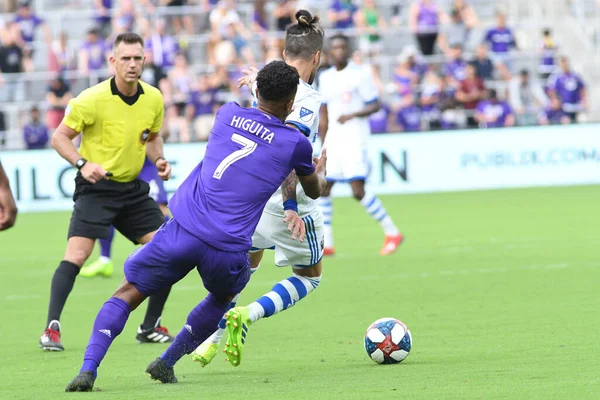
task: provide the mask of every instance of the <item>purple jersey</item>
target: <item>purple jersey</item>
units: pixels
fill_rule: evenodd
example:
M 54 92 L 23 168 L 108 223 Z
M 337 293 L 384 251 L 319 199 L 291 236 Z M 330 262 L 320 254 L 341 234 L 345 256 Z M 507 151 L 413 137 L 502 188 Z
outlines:
M 106 15 L 101 15 L 97 10 L 95 13 L 95 20 L 99 23 L 106 23 L 110 22 L 111 18 L 110 12 Z M 109 10 L 112 8 L 112 0 L 102 0 L 102 8 Z
M 582 98 L 582 92 L 585 87 L 584 83 L 579 76 L 571 72 L 565 73 L 562 72 L 555 75 L 551 80 L 550 87 L 555 90 L 558 96 L 561 100 L 564 112 L 576 112 L 580 110 L 580 105 Z
M 375 113 L 372 114 L 368 117 L 372 135 L 373 134 L 384 133 L 388 132 L 388 118 L 390 111 L 388 107 L 382 103 L 380 109 Z
M 87 41 L 83 44 L 82 48 L 88 52 L 88 70 L 97 70 L 101 69 L 105 66 L 106 56 L 106 44 L 104 40 L 99 38 L 96 42 L 92 43 Z
M 462 81 L 466 79 L 466 71 L 467 63 L 461 59 L 458 60 L 450 61 L 444 65 L 443 70 L 444 75 L 451 77 L 458 81 Z
M 397 112 L 396 119 L 398 123 L 402 128 L 403 132 L 415 132 L 421 130 L 421 111 L 418 107 L 414 105 L 410 105 L 402 108 Z
M 339 12 L 344 11 L 348 11 L 349 15 L 347 18 L 335 21 L 334 28 L 338 29 L 342 29 L 349 28 L 353 27 L 353 15 L 357 10 L 355 6 L 348 1 L 342 0 L 334 0 L 330 8 L 332 11 Z
M 516 43 L 515 38 L 511 30 L 507 28 L 493 28 L 488 31 L 485 37 L 485 41 L 489 43 L 492 53 L 506 53 L 512 48 L 516 47 Z
M 42 149 L 46 147 L 48 143 L 49 138 L 48 133 L 48 128 L 43 124 L 38 123 L 36 124 L 28 124 L 24 126 L 24 138 L 28 149 Z
M 154 35 L 145 43 L 145 50 L 152 51 L 154 63 L 155 64 L 162 68 L 172 67 L 176 56 L 179 51 L 179 44 L 173 36 L 163 35 L 165 36 Z
M 539 70 L 542 73 L 550 73 L 554 72 L 555 68 L 555 58 L 558 51 L 558 47 L 553 43 L 547 44 L 549 43 L 543 42 L 541 49 L 541 56 Z
M 216 102 L 216 90 L 211 89 L 204 91 L 193 91 L 191 94 L 191 104 L 193 105 L 195 113 L 195 117 L 206 115 L 213 115 L 213 108 Z
M 549 125 L 550 124 L 561 124 L 563 119 L 563 118 L 567 116 L 563 110 L 561 108 L 555 109 L 551 107 L 546 107 L 541 113 L 543 118 L 547 120 Z
M 20 32 L 22 37 L 25 42 L 30 43 L 34 41 L 35 29 L 44 21 L 35 15 L 31 15 L 28 17 L 24 17 L 17 15 L 14 20 L 15 23 L 18 24 Z
M 425 5 L 422 1 L 419 5 L 419 9 L 417 19 L 417 32 L 422 34 L 433 33 L 438 32 L 438 26 L 439 22 L 438 15 L 438 7 L 434 4 Z
M 185 230 L 215 248 L 228 251 L 248 251 L 251 247 L 251 237 L 259 221 L 262 212 L 267 202 L 292 170 L 299 176 L 306 176 L 314 173 L 311 144 L 298 130 L 288 127 L 276 118 L 254 108 L 244 108 L 233 102 L 224 105 L 218 110 L 203 160 L 189 175 L 170 200 L 170 209 L 175 219 Z
M 510 107 L 506 102 L 502 101 L 498 101 L 497 103 L 493 103 L 487 100 L 484 100 L 479 102 L 477 106 L 477 111 L 483 114 L 486 119 L 486 124 L 488 128 L 499 127 L 504 127 L 507 117 L 513 113 Z M 493 117 L 494 121 L 490 122 Z

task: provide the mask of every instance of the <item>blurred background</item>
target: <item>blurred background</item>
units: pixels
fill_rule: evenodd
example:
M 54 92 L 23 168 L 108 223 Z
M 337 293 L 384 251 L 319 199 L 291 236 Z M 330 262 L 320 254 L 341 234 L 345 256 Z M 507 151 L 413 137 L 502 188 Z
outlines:
M 114 38 L 120 32 L 135 31 L 145 38 L 147 62 L 143 79 L 161 89 L 165 98 L 169 142 L 207 141 L 215 109 L 224 102 L 234 100 L 247 105 L 250 93 L 237 88 L 236 82 L 242 68 L 281 58 L 285 27 L 294 21 L 296 9 L 305 8 L 320 16 L 328 37 L 340 31 L 352 38 L 355 62 L 370 64 L 383 98 L 383 108 L 370 119 L 375 134 L 422 131 L 579 123 L 597 121 L 600 117 L 600 102 L 596 94 L 600 6 L 597 0 L 324 0 L 274 1 L 254 0 L 2 0 L 0 8 L 0 150 L 48 148 L 50 135 L 60 122 L 69 99 L 88 87 L 112 75 L 107 58 Z M 328 67 L 325 56 L 322 68 Z

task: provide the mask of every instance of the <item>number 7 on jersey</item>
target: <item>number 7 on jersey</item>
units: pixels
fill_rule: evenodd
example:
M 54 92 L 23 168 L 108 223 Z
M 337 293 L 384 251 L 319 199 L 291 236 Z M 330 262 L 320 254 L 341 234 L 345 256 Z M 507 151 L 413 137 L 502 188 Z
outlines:
M 221 179 L 222 176 L 226 169 L 234 163 L 251 154 L 257 148 L 257 143 L 239 134 L 235 133 L 231 136 L 231 140 L 243 146 L 244 147 L 233 152 L 222 160 L 222 161 L 217 167 L 212 177 L 216 179 Z

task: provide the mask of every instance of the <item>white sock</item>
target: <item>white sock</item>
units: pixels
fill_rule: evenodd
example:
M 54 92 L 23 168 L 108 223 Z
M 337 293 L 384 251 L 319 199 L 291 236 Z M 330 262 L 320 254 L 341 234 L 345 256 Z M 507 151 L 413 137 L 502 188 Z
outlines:
M 375 219 L 379 221 L 386 235 L 398 235 L 399 231 L 391 219 L 388 215 L 385 209 L 377 197 L 370 193 L 365 193 L 365 195 L 360 202 L 370 215 Z
M 320 197 L 318 201 L 319 206 L 323 215 L 324 221 L 324 248 L 333 248 L 334 244 L 333 231 L 332 225 L 333 207 L 331 197 Z
M 301 300 L 318 287 L 321 277 L 310 278 L 297 275 L 294 275 L 282 281 L 281 281 L 274 286 L 270 292 L 264 295 L 256 301 L 252 303 L 248 306 L 250 319 L 253 323 L 264 317 L 269 317 L 275 314 L 291 307 Z
M 101 262 L 106 263 L 110 262 L 112 260 L 108 257 L 104 256 L 100 256 L 99 259 Z

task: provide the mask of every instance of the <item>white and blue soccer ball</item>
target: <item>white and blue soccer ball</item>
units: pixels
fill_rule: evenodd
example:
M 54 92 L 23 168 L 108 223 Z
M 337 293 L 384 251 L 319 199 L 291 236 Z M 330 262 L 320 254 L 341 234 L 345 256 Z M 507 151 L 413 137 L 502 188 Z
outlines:
M 368 328 L 365 335 L 364 342 L 365 350 L 372 360 L 379 364 L 396 364 L 402 362 L 408 355 L 412 346 L 412 337 L 410 332 L 406 325 L 400 321 L 394 318 L 381 318 L 372 323 Z

